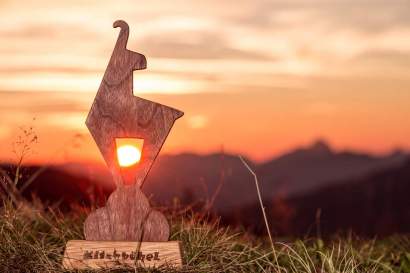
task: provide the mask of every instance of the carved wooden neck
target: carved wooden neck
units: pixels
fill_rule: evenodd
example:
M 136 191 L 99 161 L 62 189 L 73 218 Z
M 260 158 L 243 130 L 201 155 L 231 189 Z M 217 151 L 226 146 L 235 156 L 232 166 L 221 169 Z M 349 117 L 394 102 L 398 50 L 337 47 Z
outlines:
M 121 29 L 115 46 L 114 51 L 121 51 L 126 50 L 126 48 L 129 36 L 129 28 L 128 24 L 124 21 L 120 20 L 116 21 L 115 21 L 113 25 L 114 28 L 120 27 Z

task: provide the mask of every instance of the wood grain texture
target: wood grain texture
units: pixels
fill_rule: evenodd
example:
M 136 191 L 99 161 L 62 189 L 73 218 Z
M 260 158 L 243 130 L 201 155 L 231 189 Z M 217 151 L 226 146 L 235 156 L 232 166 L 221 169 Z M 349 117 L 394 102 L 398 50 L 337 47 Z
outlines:
M 63 267 L 67 269 L 87 269 L 110 268 L 129 267 L 133 268 L 138 267 L 152 267 L 171 266 L 175 268 L 180 268 L 182 264 L 180 245 L 179 241 L 161 242 L 113 242 L 92 241 L 74 240 L 67 242 L 63 260 Z
M 84 232 L 87 240 L 98 240 L 105 241 L 109 240 L 124 241 L 167 241 L 169 236 L 169 226 L 164 215 L 157 211 L 151 209 L 148 201 L 140 189 L 171 128 L 176 120 L 184 114 L 179 110 L 134 96 L 133 91 L 133 71 L 146 68 L 146 59 L 144 55 L 126 49 L 130 29 L 125 21 L 116 21 L 113 26 L 121 28 L 119 35 L 106 71 L 86 121 L 86 124 L 99 148 L 108 166 L 116 184 L 117 188 L 109 198 L 106 206 L 95 211 L 89 215 L 84 224 Z M 140 162 L 132 167 L 120 167 L 117 160 L 116 143 L 116 138 L 136 138 L 143 139 L 143 143 Z
M 161 104 L 137 97 L 133 95 L 133 71 L 146 68 L 147 63 L 144 55 L 126 49 L 130 29 L 125 21 L 116 21 L 113 26 L 122 28 L 120 33 L 104 76 L 86 121 L 87 126 L 92 135 L 110 170 L 117 185 L 125 183 L 135 183 L 141 187 L 150 169 L 173 125 L 176 119 L 182 116 L 183 112 Z M 135 138 L 144 139 L 141 161 L 132 170 L 130 179 L 124 179 L 116 155 L 115 138 Z M 127 170 L 128 177 L 131 172 Z
M 94 240 L 103 241 L 107 240 L 120 241 L 150 241 L 159 242 L 168 240 L 170 231 L 169 225 L 164 215 L 156 210 L 151 209 L 150 205 L 146 197 L 136 185 L 130 186 L 119 186 L 110 196 L 105 207 L 98 209 L 90 214 L 87 218 L 84 224 L 84 232 L 86 240 Z

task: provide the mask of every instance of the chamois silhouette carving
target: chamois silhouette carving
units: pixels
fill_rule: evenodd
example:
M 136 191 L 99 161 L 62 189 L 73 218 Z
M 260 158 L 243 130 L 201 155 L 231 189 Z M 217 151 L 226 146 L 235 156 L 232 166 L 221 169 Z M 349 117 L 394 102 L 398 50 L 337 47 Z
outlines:
M 138 138 L 144 140 L 140 162 L 127 171 L 127 182 L 141 187 L 149 171 L 176 119 L 182 116 L 183 112 L 167 106 L 138 97 L 133 95 L 133 70 L 145 69 L 147 64 L 145 56 L 139 53 L 131 51 L 126 48 L 129 35 L 129 28 L 126 22 L 120 20 L 113 23 L 113 27 L 121 28 L 116 44 L 94 101 L 86 121 L 87 126 L 99 148 L 110 170 L 117 185 L 124 185 L 124 171 L 119 167 L 116 155 L 116 138 Z

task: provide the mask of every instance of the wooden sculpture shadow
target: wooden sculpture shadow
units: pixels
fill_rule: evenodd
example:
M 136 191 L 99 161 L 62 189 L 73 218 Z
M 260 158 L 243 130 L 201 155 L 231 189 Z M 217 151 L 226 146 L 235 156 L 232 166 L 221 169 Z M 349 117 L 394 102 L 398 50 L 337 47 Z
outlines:
M 168 240 L 169 232 L 169 226 L 163 214 L 150 208 L 149 202 L 140 189 L 149 171 L 176 119 L 182 116 L 183 112 L 167 106 L 138 97 L 133 95 L 133 71 L 146 68 L 147 63 L 144 55 L 126 49 L 129 33 L 129 28 L 126 22 L 120 20 L 115 22 L 113 26 L 121 28 L 116 44 L 91 109 L 86 120 L 86 124 L 94 139 L 115 181 L 117 188 L 109 198 L 105 207 L 98 209 L 88 216 L 84 224 L 84 232 L 87 240 L 164 241 Z M 116 138 L 137 138 L 143 140 L 140 162 L 132 168 L 127 170 L 127 180 L 123 175 L 123 170 L 118 162 L 116 150 Z

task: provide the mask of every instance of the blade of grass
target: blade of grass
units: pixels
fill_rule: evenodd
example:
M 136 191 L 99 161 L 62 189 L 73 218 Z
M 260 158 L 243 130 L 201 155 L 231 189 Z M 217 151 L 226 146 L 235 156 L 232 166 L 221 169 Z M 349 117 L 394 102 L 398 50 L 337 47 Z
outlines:
M 276 264 L 279 268 L 279 266 L 275 249 L 270 229 L 265 210 L 265 206 L 264 206 L 259 187 L 259 184 L 258 179 L 256 174 L 243 158 L 242 156 L 238 156 L 244 165 L 252 175 L 253 175 L 257 192 L 260 205 L 263 215 L 266 228 L 269 238 L 272 249 L 272 251 L 275 261 Z

